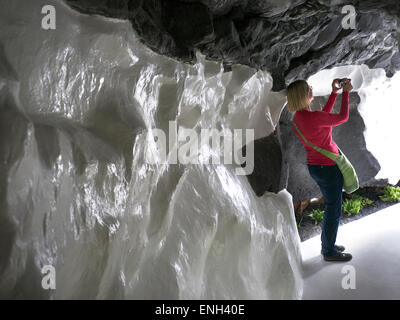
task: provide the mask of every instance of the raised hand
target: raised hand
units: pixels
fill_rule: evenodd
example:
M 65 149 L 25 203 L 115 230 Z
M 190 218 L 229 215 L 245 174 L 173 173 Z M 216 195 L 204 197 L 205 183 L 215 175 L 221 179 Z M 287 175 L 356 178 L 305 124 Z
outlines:
M 341 89 L 339 86 L 339 80 L 341 79 L 337 78 L 333 80 L 332 85 L 332 90 L 335 94 L 336 93 Z
M 347 82 L 344 84 L 343 89 L 344 92 L 348 92 L 352 90 L 353 88 L 352 84 L 351 83 L 351 79 L 347 79 Z

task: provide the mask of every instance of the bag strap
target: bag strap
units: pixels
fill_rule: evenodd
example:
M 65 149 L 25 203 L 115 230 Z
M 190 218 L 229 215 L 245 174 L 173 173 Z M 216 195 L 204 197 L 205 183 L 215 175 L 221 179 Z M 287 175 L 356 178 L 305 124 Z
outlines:
M 297 131 L 302 138 L 307 143 L 314 149 L 318 151 L 327 157 L 334 161 L 336 161 L 339 157 L 338 155 L 332 152 L 321 148 L 313 144 L 306 139 L 299 129 L 294 120 L 293 123 Z M 340 151 L 341 155 L 342 153 L 338 146 L 339 153 Z

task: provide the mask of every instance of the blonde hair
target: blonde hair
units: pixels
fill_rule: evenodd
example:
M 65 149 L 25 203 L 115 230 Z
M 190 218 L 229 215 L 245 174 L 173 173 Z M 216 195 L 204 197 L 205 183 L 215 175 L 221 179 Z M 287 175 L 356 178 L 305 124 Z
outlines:
M 290 84 L 287 88 L 287 94 L 288 110 L 291 112 L 302 110 L 309 106 L 310 102 L 309 97 L 309 92 L 310 88 L 308 84 L 305 80 L 296 80 Z

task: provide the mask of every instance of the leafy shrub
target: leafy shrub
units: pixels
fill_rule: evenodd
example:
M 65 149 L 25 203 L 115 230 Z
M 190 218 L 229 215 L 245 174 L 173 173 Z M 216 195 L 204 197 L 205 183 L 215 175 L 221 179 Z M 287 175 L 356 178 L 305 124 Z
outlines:
M 343 211 L 349 215 L 347 216 L 358 214 L 362 207 L 361 200 L 346 199 L 343 203 Z
M 360 200 L 361 202 L 361 206 L 363 207 L 369 205 L 370 205 L 374 202 L 368 198 L 360 196 L 361 195 L 356 194 L 352 194 L 352 199 L 355 200 Z
M 359 211 L 365 206 L 370 205 L 374 202 L 373 201 L 365 197 L 355 194 L 351 194 L 351 199 L 347 199 L 343 201 L 343 211 L 348 214 L 348 216 L 354 215 L 359 213 Z
M 383 191 L 383 195 L 380 195 L 379 198 L 384 201 L 389 202 L 400 202 L 400 187 L 394 187 L 386 186 Z
M 315 209 L 310 212 L 312 213 L 308 215 L 311 219 L 315 221 L 315 224 L 317 224 L 321 222 L 323 218 L 324 211 L 323 211 L 319 209 Z

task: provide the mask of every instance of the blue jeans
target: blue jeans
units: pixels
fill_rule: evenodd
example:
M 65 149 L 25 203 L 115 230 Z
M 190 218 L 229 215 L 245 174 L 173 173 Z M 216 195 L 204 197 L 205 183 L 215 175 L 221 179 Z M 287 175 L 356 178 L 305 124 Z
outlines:
M 325 209 L 323 217 L 322 226 L 321 242 L 322 244 L 322 254 L 325 256 L 329 256 L 334 254 L 337 252 L 334 247 L 336 239 L 340 219 L 342 212 L 342 198 L 343 176 L 337 165 L 308 165 L 308 169 L 311 176 L 319 186 L 325 201 Z

